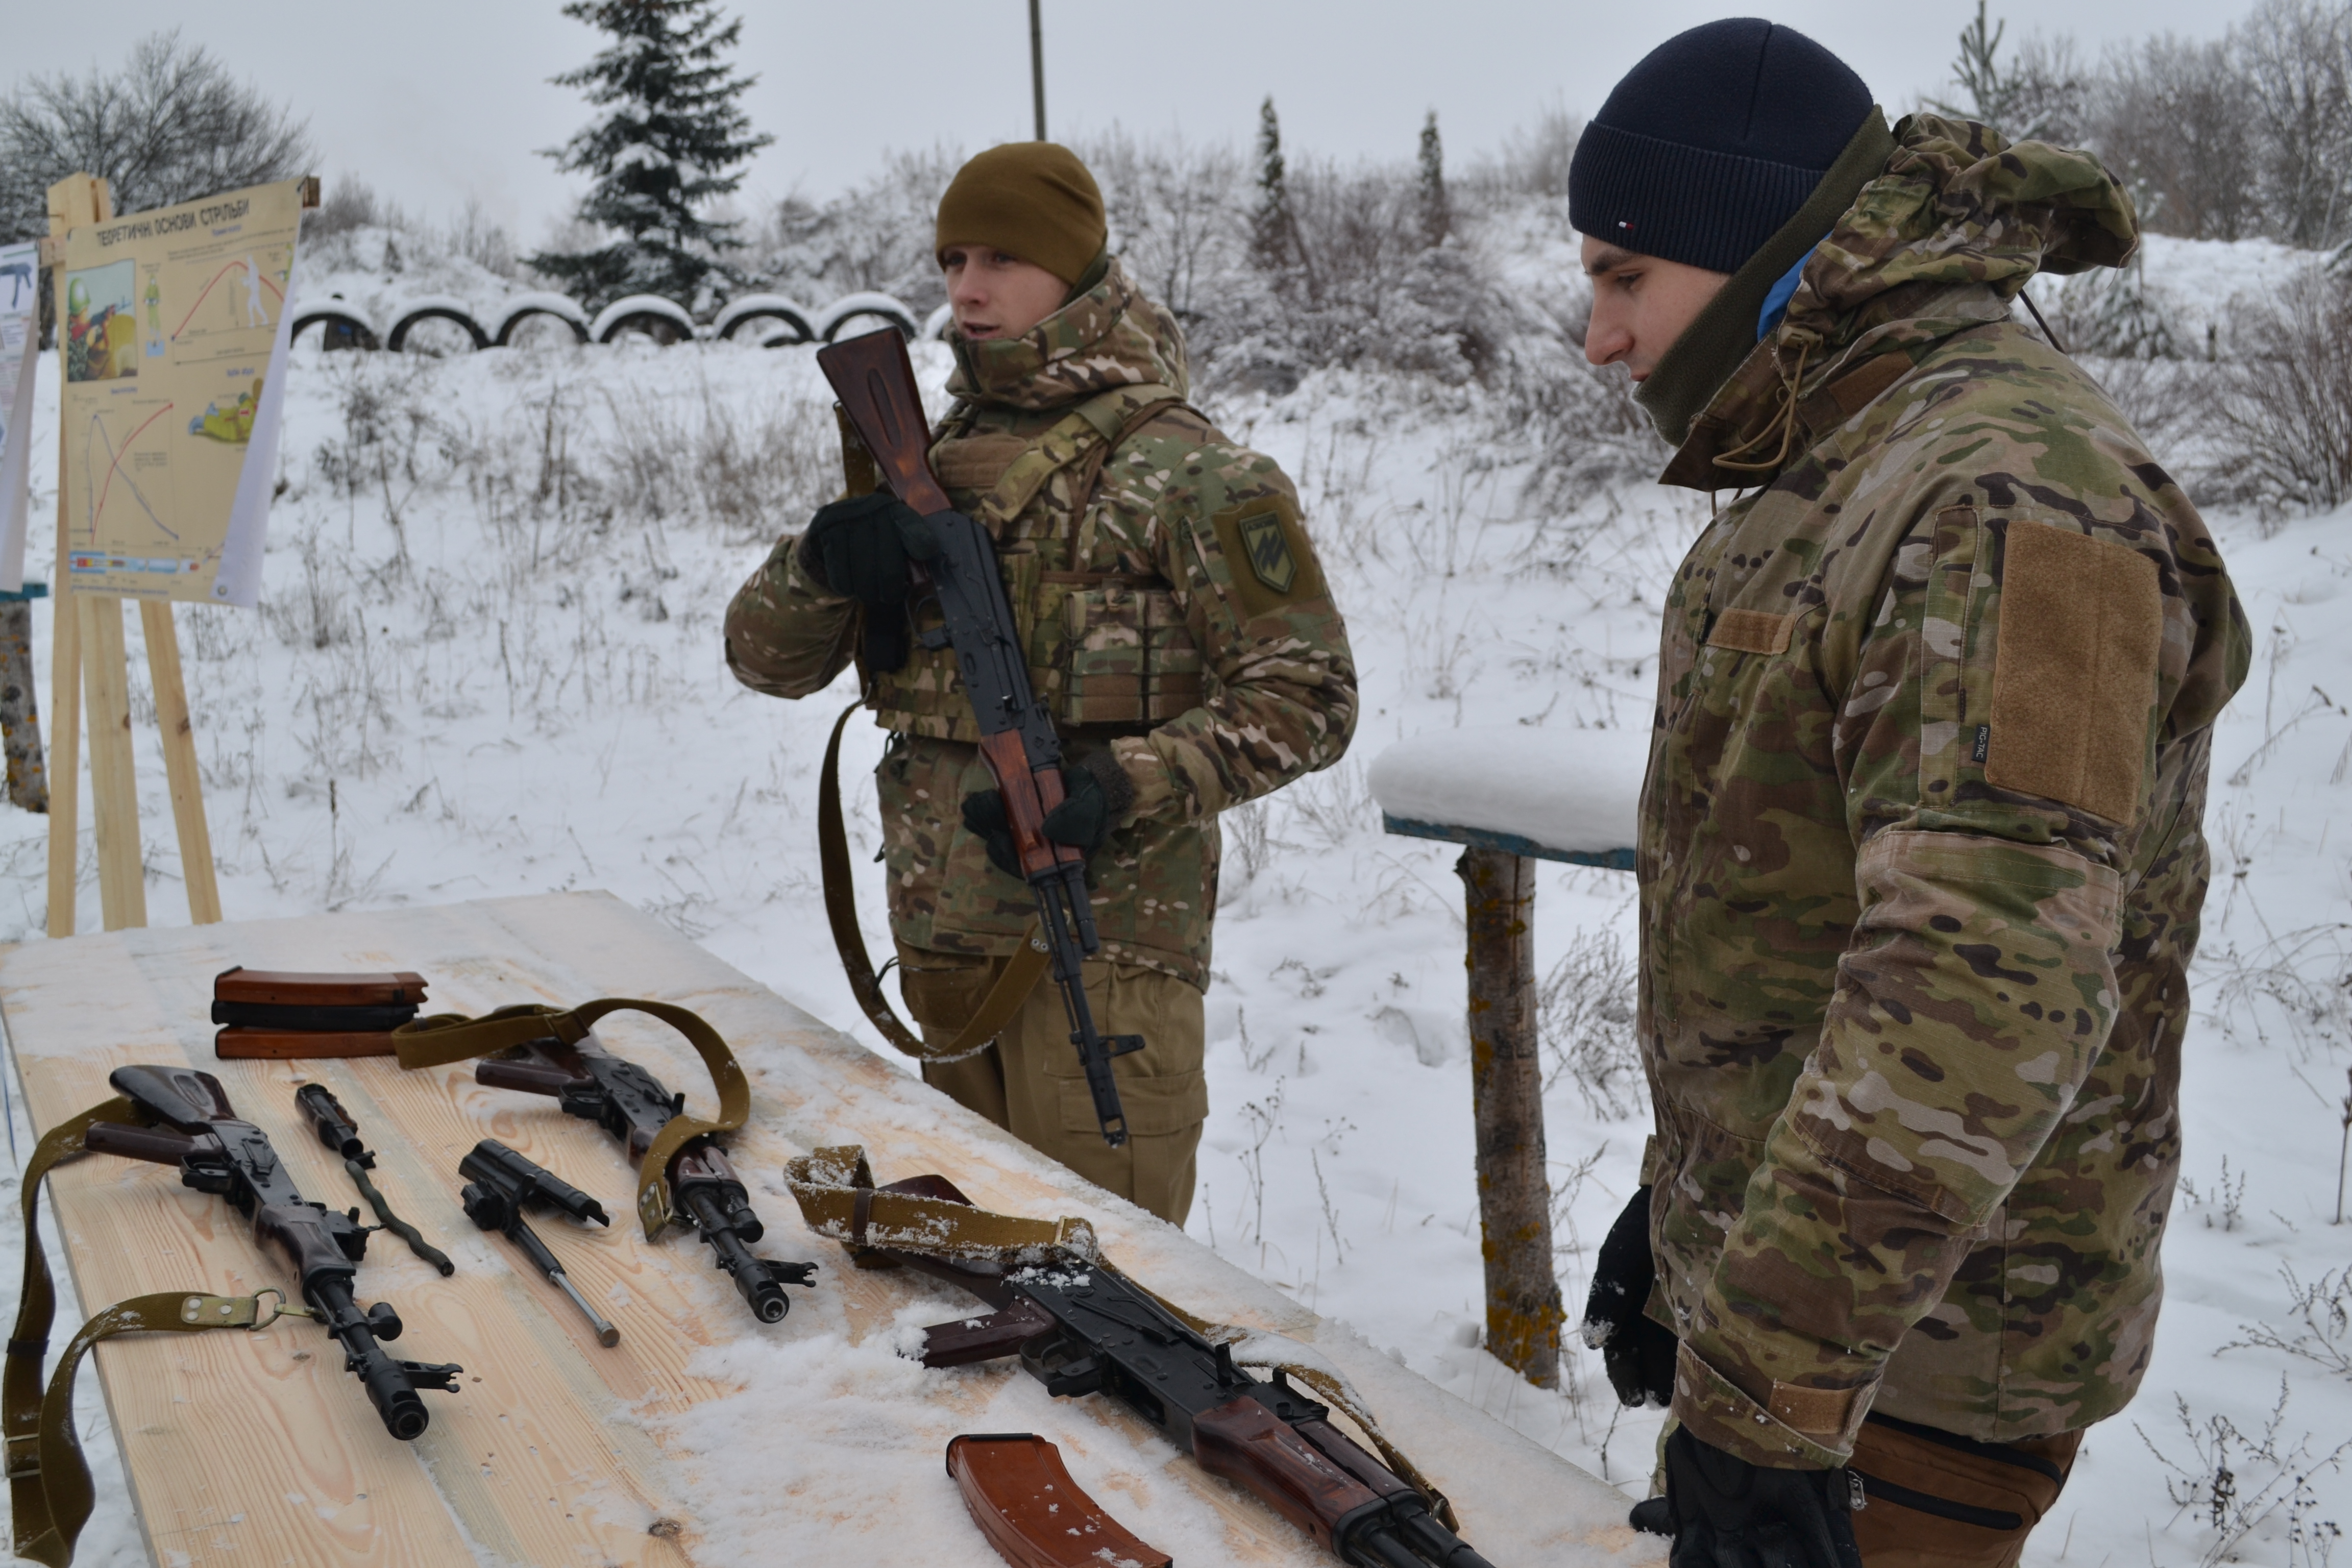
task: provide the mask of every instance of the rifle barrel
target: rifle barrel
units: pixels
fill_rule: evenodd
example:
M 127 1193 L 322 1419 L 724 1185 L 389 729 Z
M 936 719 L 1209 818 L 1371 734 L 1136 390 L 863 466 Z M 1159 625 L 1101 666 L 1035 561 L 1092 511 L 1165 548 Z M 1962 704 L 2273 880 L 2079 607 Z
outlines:
M 310 1304 L 323 1315 L 331 1336 L 344 1348 L 347 1369 L 358 1377 L 391 1436 L 408 1442 L 419 1436 L 429 1426 L 428 1414 L 405 1369 L 384 1353 L 366 1317 L 358 1310 L 347 1280 L 330 1277 L 317 1279 L 307 1293 Z

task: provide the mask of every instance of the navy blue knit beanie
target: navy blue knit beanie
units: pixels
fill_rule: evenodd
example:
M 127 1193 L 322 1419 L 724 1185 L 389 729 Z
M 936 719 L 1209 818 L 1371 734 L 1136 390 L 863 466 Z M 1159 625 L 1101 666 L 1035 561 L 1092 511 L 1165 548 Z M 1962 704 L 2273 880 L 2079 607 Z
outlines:
M 1678 35 L 1651 52 L 1621 80 L 1579 141 L 1570 174 L 1570 220 L 1577 231 L 1635 252 L 1721 272 L 1735 272 L 1801 208 L 1870 114 L 1873 96 L 1856 73 L 1819 44 L 1790 28 L 1754 17 L 1713 22 Z

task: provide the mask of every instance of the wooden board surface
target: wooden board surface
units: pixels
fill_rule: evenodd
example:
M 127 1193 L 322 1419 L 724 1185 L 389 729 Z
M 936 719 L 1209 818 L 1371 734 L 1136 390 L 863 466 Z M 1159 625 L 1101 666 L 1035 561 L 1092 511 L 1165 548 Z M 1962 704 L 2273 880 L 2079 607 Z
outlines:
M 712 1563 L 743 1562 L 745 1541 L 774 1542 L 777 1563 L 830 1548 L 835 1561 L 898 1561 L 910 1535 L 930 1563 L 994 1563 L 938 1460 L 947 1435 L 1021 1420 L 1055 1437 L 1106 1507 L 1166 1506 L 1171 1490 L 1228 1563 L 1328 1563 L 1255 1500 L 1208 1477 L 1109 1400 L 1051 1401 L 1015 1367 L 929 1373 L 888 1355 L 894 1331 L 962 1310 L 922 1280 L 847 1268 L 838 1248 L 806 1234 L 779 1177 L 783 1160 L 824 1143 L 865 1143 L 880 1179 L 943 1171 L 983 1205 L 1013 1214 L 1087 1215 L 1124 1268 L 1195 1311 L 1308 1342 L 1352 1379 L 1388 1428 L 1455 1500 L 1468 1538 L 1495 1563 L 1652 1560 L 1655 1545 L 1624 1529 L 1622 1497 L 1227 1264 L 1172 1228 L 1088 1186 L 648 918 L 604 894 L 563 894 L 385 912 L 93 935 L 0 950 L 0 1003 L 34 1124 L 44 1128 L 107 1097 L 106 1073 L 127 1062 L 188 1062 L 217 1074 L 243 1116 L 268 1130 L 306 1196 L 340 1207 L 361 1202 L 344 1172 L 297 1116 L 292 1089 L 307 1078 L 331 1087 L 379 1154 L 378 1186 L 458 1264 L 445 1280 L 387 1235 L 374 1237 L 360 1278 L 362 1301 L 393 1300 L 407 1326 L 393 1354 L 465 1365 L 460 1394 L 425 1394 L 433 1426 L 413 1445 L 392 1440 L 323 1332 L 290 1318 L 262 1332 L 118 1339 L 94 1352 L 152 1557 L 173 1564 Z M 467 1066 L 403 1074 L 391 1061 L 217 1062 L 206 1017 L 213 974 L 237 963 L 252 968 L 423 972 L 436 1012 L 636 994 L 693 1007 L 730 1040 L 754 1084 L 752 1123 L 732 1147 L 768 1230 L 761 1255 L 819 1261 L 820 1282 L 780 1325 L 758 1325 L 690 1235 L 649 1243 L 627 1220 L 631 1178 L 614 1142 L 542 1099 L 478 1087 Z M 146 1291 L 190 1288 L 228 1293 L 290 1283 L 221 1199 L 182 1190 L 172 1169 L 93 1155 L 57 1171 L 44 1218 L 60 1227 L 79 1300 L 92 1307 Z M 483 1136 L 498 1137 L 603 1199 L 617 1223 L 600 1231 L 549 1216 L 534 1226 L 624 1337 L 603 1350 L 577 1312 L 499 1239 L 475 1231 L 457 1204 L 457 1160 Z M 687 1044 L 649 1020 L 625 1015 L 599 1026 L 599 1037 L 709 1109 L 709 1081 Z M 751 1407 L 749 1369 L 761 1357 L 789 1359 L 806 1402 Z

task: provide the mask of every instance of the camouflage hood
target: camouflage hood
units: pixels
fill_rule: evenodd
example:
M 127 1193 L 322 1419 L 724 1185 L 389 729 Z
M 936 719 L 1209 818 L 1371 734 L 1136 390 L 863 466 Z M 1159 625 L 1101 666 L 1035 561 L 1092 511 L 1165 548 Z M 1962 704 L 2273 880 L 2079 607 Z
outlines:
M 2007 318 L 2016 297 L 2038 270 L 2067 275 L 2095 266 L 2120 267 L 2137 247 L 2139 228 L 2130 197 L 2092 154 L 2036 142 L 2011 143 L 1982 124 L 1918 113 L 1897 122 L 1896 150 L 1813 253 L 1780 326 L 1748 355 L 1710 401 L 1663 477 L 1664 482 L 1708 490 L 1765 483 L 1805 447 L 1803 406 L 1810 394 L 1885 355 L 1902 353 L 1914 363 L 1937 343 L 1971 326 Z
M 1189 375 L 1181 333 L 1171 313 L 1146 296 L 1119 259 L 1113 258 L 1100 281 L 1019 338 L 974 342 L 950 337 L 958 365 L 946 387 L 950 395 L 967 402 L 1034 410 L 1050 409 L 1120 385 L 1163 384 L 1183 396 L 1189 393 Z

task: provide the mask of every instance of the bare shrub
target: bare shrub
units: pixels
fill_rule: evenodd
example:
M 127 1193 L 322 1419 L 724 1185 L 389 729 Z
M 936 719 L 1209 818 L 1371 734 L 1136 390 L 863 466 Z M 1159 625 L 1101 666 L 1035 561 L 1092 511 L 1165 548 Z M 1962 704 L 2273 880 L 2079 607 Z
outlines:
M 833 425 L 820 410 L 796 398 L 778 397 L 763 406 L 744 407 L 704 386 L 698 404 L 644 404 L 612 409 L 613 435 L 603 449 L 607 491 L 614 508 L 635 515 L 715 526 L 730 544 L 764 543 L 802 522 L 837 489 L 838 461 L 827 435 Z
M 1217 311 L 1231 276 L 1243 263 L 1247 234 L 1243 217 L 1246 197 L 1242 160 L 1229 146 L 1187 142 L 1181 135 L 1143 142 L 1116 128 L 1101 136 L 1078 143 L 1076 149 L 1096 174 L 1105 198 L 1112 246 L 1148 291 L 1189 326 Z
M 2108 399 L 2147 445 L 2161 452 L 2178 439 L 2196 435 L 2208 414 L 2207 389 L 2212 378 L 2208 367 L 2200 363 L 2132 357 L 2092 359 L 2083 355 L 2083 367 L 2091 373 Z
M 2352 237 L 2352 5 L 2343 0 L 2265 0 L 2232 35 L 2245 81 L 2242 110 L 2252 122 L 2257 147 L 2256 170 L 2271 235 L 2292 245 L 2331 248 Z
M 2266 300 L 2240 308 L 2231 324 L 2239 353 L 2224 365 L 2219 411 L 2230 448 L 2224 459 L 2223 475 L 2240 495 L 2273 511 L 2303 509 L 2324 511 L 2352 499 L 2352 277 L 2336 276 L 2314 265 Z
M 891 294 L 920 313 L 944 301 L 945 294 L 933 250 L 938 201 L 964 158 L 960 147 L 940 144 L 926 149 L 889 153 L 877 174 L 821 205 L 794 195 L 775 204 L 764 226 L 754 234 L 737 265 L 757 286 L 776 289 L 813 305 L 855 291 L 877 290 Z
M 395 204 L 381 199 L 370 183 L 356 176 L 347 175 L 322 183 L 321 205 L 302 215 L 301 230 L 305 245 L 373 226 L 407 228 L 411 220 Z
M 2311 1363 L 2334 1374 L 2352 1377 L 2352 1266 L 2325 1273 L 2308 1286 L 2302 1282 L 2291 1266 L 2282 1266 L 2281 1274 L 2288 1293 L 2291 1321 L 2284 1331 L 2266 1322 L 2240 1326 L 2243 1339 L 2221 1346 L 2221 1352 L 2256 1348 L 2273 1350 Z
M 2181 39 L 2167 35 L 2115 49 L 2108 55 L 2095 93 L 2097 136 L 2106 163 L 2134 191 L 2143 225 L 2158 232 L 2231 241 L 2256 231 L 2263 214 L 2255 176 L 2257 140 L 2245 110 L 2245 81 L 2230 42 Z
M 2178 1510 L 2203 1526 L 2200 1568 L 2240 1559 L 2240 1546 L 2260 1528 L 2283 1513 L 2287 1525 L 2291 1563 L 2301 1558 L 2301 1568 L 2324 1565 L 2338 1527 L 2316 1516 L 2322 1501 L 2312 1483 L 2322 1471 L 2338 1472 L 2352 1441 L 2342 1442 L 2326 1452 L 2314 1452 L 2311 1433 L 2290 1442 L 2282 1439 L 2289 1397 L 2287 1380 L 2282 1376 L 2279 1395 L 2259 1435 L 2244 1433 L 2222 1414 L 2197 1421 L 2185 1399 L 2176 1395 L 2176 1416 L 2187 1446 L 2185 1459 L 2176 1460 L 2135 1422 L 2134 1428 L 2167 1472 L 2167 1493 Z M 2331 1532 L 2315 1542 L 2315 1531 Z
M 1568 193 L 1568 174 L 1584 123 L 1583 119 L 1557 100 L 1541 110 L 1532 122 L 1511 131 L 1495 156 L 1474 163 L 1458 184 L 1465 192 L 1489 202 L 1527 197 L 1563 200 Z
M 1497 402 L 1500 440 L 1533 440 L 1536 449 L 1524 499 L 1541 510 L 1565 510 L 1581 502 L 1591 489 L 1620 479 L 1654 474 L 1670 453 L 1646 414 L 1633 400 L 1633 384 L 1622 368 L 1591 366 L 1582 348 L 1591 309 L 1589 286 L 1579 282 L 1570 295 L 1538 307 L 1538 319 L 1514 341 L 1504 376 L 1506 395 Z
M 79 171 L 106 177 L 117 213 L 135 212 L 301 174 L 313 153 L 304 123 L 242 81 L 202 47 L 184 44 L 175 29 L 137 41 L 124 65 L 110 73 L 93 67 L 87 78 L 28 76 L 0 101 L 0 243 L 47 234 L 46 192 L 48 185 Z
M 1605 928 L 1580 932 L 1541 984 L 1537 995 L 1538 1036 L 1547 1059 L 1546 1090 L 1564 1075 L 1574 1083 L 1593 1114 L 1614 1119 L 1634 1114 L 1645 1102 L 1646 1089 L 1635 1032 L 1634 970 L 1614 931 Z
M 2071 39 L 2036 36 L 2004 58 L 2002 26 L 1992 23 L 1981 0 L 1974 20 L 1961 34 L 1950 79 L 1961 89 L 1950 101 L 1930 100 L 1930 107 L 1992 125 L 2011 139 L 2091 145 L 2134 193 L 2143 225 L 2151 231 L 2227 240 L 2260 233 L 2302 247 L 2334 248 L 2352 237 L 2352 5 L 2344 0 L 2264 0 L 2219 40 L 2202 41 L 2164 36 L 2111 47 L 2094 68 L 2078 65 Z

